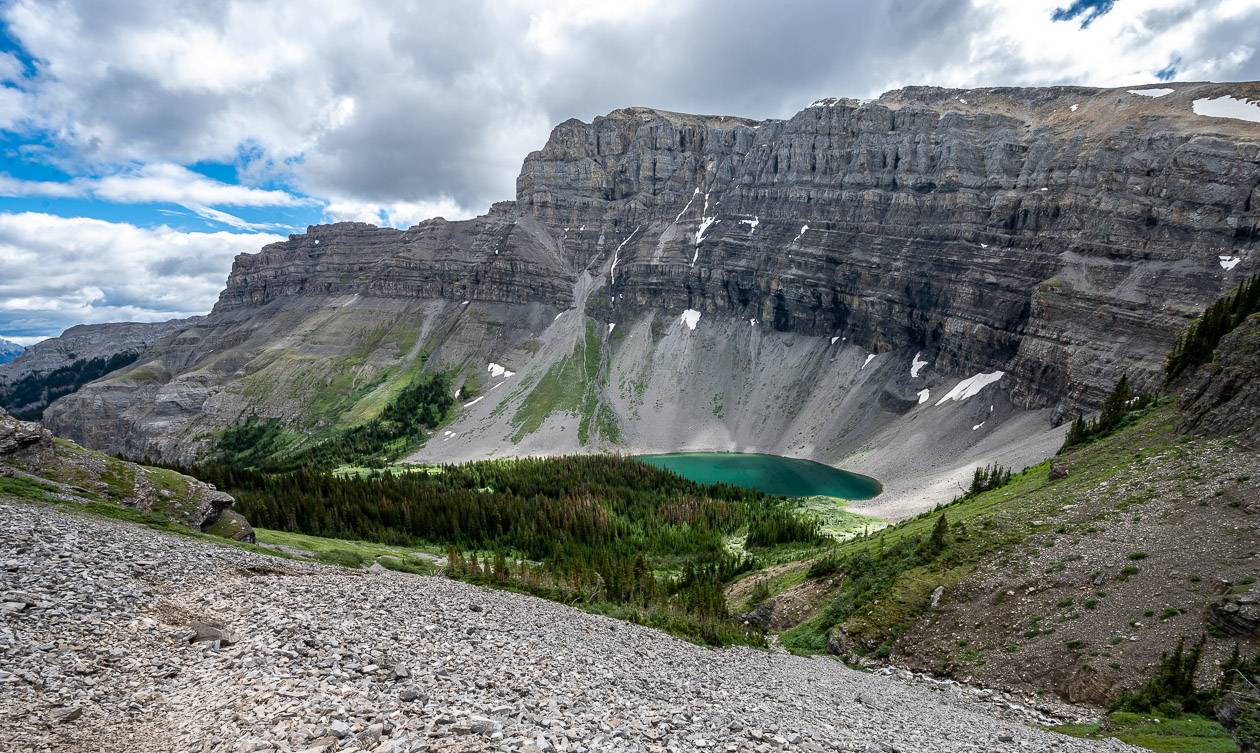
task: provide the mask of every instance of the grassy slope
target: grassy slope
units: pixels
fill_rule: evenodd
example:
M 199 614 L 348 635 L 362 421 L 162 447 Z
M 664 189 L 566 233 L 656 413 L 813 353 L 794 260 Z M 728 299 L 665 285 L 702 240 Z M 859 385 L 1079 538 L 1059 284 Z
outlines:
M 1099 723 L 1063 725 L 1053 729 L 1058 732 L 1076 737 L 1095 739 L 1113 738 L 1160 753 L 1234 753 L 1237 749 L 1232 737 L 1218 722 L 1190 714 L 1176 719 L 1115 711 Z
M 593 432 L 613 444 L 620 441 L 621 433 L 614 414 L 599 398 L 607 376 L 602 371 L 604 357 L 599 329 L 596 324 L 587 320 L 583 337 L 576 345 L 573 351 L 551 366 L 531 388 L 510 419 L 510 424 L 516 429 L 511 440 L 517 444 L 526 436 L 538 430 L 553 413 L 568 413 L 579 417 L 579 442 L 583 445 L 590 444 Z
M 1158 453 L 1178 441 L 1173 431 L 1174 414 L 1170 406 L 1160 406 L 1114 436 L 1080 447 L 1064 458 L 1073 467 L 1070 477 L 1051 481 L 1049 460 L 1015 475 L 1009 485 L 943 508 L 952 527 L 965 526 L 965 535 L 953 535 L 945 552 L 929 563 L 906 567 L 889 562 L 880 587 L 851 601 L 840 599 L 823 607 L 813 618 L 782 635 L 783 646 L 800 653 L 816 653 L 826 650 L 828 632 L 840 625 L 858 652 L 874 650 L 904 633 L 927 611 L 932 591 L 940 584 L 949 590 L 986 562 L 1005 555 L 1033 535 L 1054 532 L 1060 525 L 1052 521 L 1063 508 L 1101 485 L 1127 475 L 1143 473 L 1141 465 L 1134 463 L 1134 452 Z M 836 552 L 842 558 L 862 553 L 879 561 L 881 551 L 915 538 L 927 538 L 940 513 L 928 513 L 889 528 L 876 535 L 841 545 Z

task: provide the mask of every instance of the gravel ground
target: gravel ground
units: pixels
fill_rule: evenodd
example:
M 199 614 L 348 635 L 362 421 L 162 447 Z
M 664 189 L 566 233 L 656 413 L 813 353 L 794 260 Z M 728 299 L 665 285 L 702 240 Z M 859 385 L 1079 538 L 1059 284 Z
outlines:
M 484 590 L 447 579 L 307 566 L 41 506 L 0 499 L 0 750 L 9 751 L 485 751 L 1062 751 L 1135 750 L 1120 744 L 1072 740 L 942 703 L 930 691 L 846 668 L 829 658 L 808 659 L 749 649 L 709 650 L 662 634 L 527 596 Z M 217 621 L 231 633 L 230 642 L 189 642 L 195 620 Z

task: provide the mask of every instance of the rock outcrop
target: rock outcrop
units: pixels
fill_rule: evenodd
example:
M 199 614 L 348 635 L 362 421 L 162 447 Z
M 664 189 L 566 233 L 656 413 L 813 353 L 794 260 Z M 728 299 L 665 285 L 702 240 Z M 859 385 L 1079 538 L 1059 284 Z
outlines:
M 31 494 L 72 502 L 108 502 L 160 516 L 193 529 L 242 541 L 254 541 L 253 529 L 245 518 L 231 509 L 235 501 L 230 495 L 194 478 L 168 470 L 143 466 L 117 459 L 53 437 L 52 433 L 37 423 L 17 420 L 0 410 L 0 477 L 14 478 Z
M 523 162 L 515 201 L 496 204 L 487 215 L 467 221 L 430 220 L 404 231 L 347 223 L 317 227 L 238 259 L 214 312 L 123 370 L 52 406 L 46 420 L 59 431 L 96 447 L 183 461 L 204 452 L 221 429 L 251 414 L 280 417 L 295 440 L 371 416 L 420 363 L 459 371 L 460 381 L 495 364 L 519 376 L 500 379 L 419 457 L 437 461 L 495 454 L 601 449 L 757 449 L 850 464 L 879 476 L 944 468 L 955 475 L 1100 402 L 1122 372 L 1141 389 L 1159 383 L 1164 355 L 1185 322 L 1258 265 L 1260 129 L 1246 121 L 1195 115 L 1195 99 L 1225 95 L 1260 97 L 1258 84 L 1171 84 L 1172 93 L 1152 98 L 1121 89 L 901 89 L 873 101 L 823 100 L 787 120 L 759 121 L 627 107 L 588 123 L 566 120 Z M 539 383 L 595 350 L 580 398 L 535 394 Z M 962 380 L 992 375 L 987 399 L 936 406 Z M 922 464 L 877 460 L 889 446 L 908 446 Z M 1029 462 L 1053 441 L 1039 441 L 1005 463 Z M 932 482 L 937 501 L 955 493 L 951 475 Z
M 1181 405 L 1181 429 L 1195 433 L 1218 436 L 1234 436 L 1252 449 L 1260 449 L 1260 315 L 1252 315 L 1221 340 L 1217 347 L 1212 361 L 1200 367 L 1187 381 L 1182 390 Z

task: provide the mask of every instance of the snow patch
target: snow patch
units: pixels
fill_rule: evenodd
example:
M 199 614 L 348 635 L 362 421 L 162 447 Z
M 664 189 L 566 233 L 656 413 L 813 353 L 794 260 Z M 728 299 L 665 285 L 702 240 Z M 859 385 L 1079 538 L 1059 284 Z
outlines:
M 499 364 L 492 362 L 488 364 L 487 368 L 492 378 L 504 377 L 505 379 L 514 376 L 515 372 L 509 370 L 505 367 Z
M 485 395 L 475 398 L 468 402 L 464 403 L 463 407 L 467 408 L 472 406 L 484 399 Z
M 1164 96 L 1173 93 L 1175 89 L 1169 88 L 1151 88 L 1147 89 L 1129 89 L 1127 93 L 1143 96 L 1155 98 Z
M 804 224 L 801 228 L 797 236 L 793 239 L 793 243 L 794 242 L 800 239 L 809 228 L 808 224 Z
M 951 400 L 963 401 L 979 393 L 984 387 L 997 382 L 1004 376 L 1003 370 L 987 373 L 979 373 L 962 381 L 935 404 L 939 406 Z
M 1192 107 L 1194 113 L 1202 116 L 1235 119 L 1260 123 L 1260 100 L 1251 100 L 1239 99 L 1229 96 L 1224 96 L 1212 99 L 1203 98 L 1194 100 Z
M 876 358 L 876 354 L 869 354 L 863 364 L 860 370 L 865 368 L 872 360 Z
M 471 302 L 469 300 L 465 300 L 461 302 L 461 305 L 467 305 Z
M 610 269 L 610 286 L 615 284 L 615 269 L 619 260 L 619 253 L 622 249 L 634 236 L 639 230 L 641 226 L 637 226 L 626 239 L 621 242 L 614 251 L 613 257 Z
M 750 234 L 754 233 L 756 228 L 759 224 L 759 217 L 755 216 L 752 220 L 744 219 L 739 220 L 739 223 L 748 225 L 750 228 Z
M 830 344 L 833 345 L 841 338 L 838 336 L 834 336 L 830 338 Z
M 320 239 L 315 239 L 314 241 L 314 245 L 319 245 L 320 243 Z
M 982 422 L 979 424 L 973 425 L 972 430 L 975 431 L 983 427 L 984 426 L 986 422 Z
M 923 404 L 928 401 L 931 392 L 927 389 L 923 389 L 918 392 L 918 404 Z
M 1076 112 L 1079 106 L 1078 104 L 1074 104 L 1070 106 L 1070 111 L 1075 112 Z
M 711 226 L 720 222 L 720 220 L 715 217 L 703 217 L 695 238 L 695 245 L 699 245 L 703 242 L 704 235 Z
M 560 312 L 554 317 L 553 322 L 558 320 L 565 312 Z
M 919 360 L 921 353 L 916 353 L 912 360 L 912 364 L 910 373 L 912 378 L 917 378 L 920 370 L 925 366 L 928 365 L 928 362 Z
M 694 197 L 701 192 L 698 186 L 691 197 L 677 216 L 674 221 L 675 225 L 679 221 L 689 208 L 694 200 Z
M 616 326 L 615 323 L 611 323 L 608 323 L 608 333 L 611 334 Z
M 1220 255 L 1222 256 L 1218 256 L 1219 263 L 1222 268 L 1226 270 L 1231 270 L 1241 261 L 1241 257 L 1235 257 Z
M 695 330 L 697 324 L 701 316 L 701 312 L 693 309 L 686 309 L 682 314 L 680 318 L 681 322 L 687 326 L 691 330 Z
M 958 97 L 958 101 L 963 104 L 968 104 L 966 99 L 960 97 L 959 99 Z
M 758 325 L 758 320 L 755 318 L 750 318 L 749 321 L 750 322 L 750 326 L 754 327 Z

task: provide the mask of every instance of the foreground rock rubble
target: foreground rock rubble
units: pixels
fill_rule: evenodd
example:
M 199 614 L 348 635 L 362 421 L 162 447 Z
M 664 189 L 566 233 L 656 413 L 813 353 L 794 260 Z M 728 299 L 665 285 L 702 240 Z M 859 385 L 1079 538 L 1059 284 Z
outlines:
M 484 751 L 1062 751 L 1134 751 L 1118 742 L 1094 743 L 1062 737 L 941 703 L 926 689 L 851 670 L 828 658 L 808 659 L 749 649 L 709 650 L 645 629 L 522 595 L 489 591 L 440 578 L 348 571 L 296 563 L 44 506 L 0 499 L 0 751 L 341 751 L 369 753 Z

